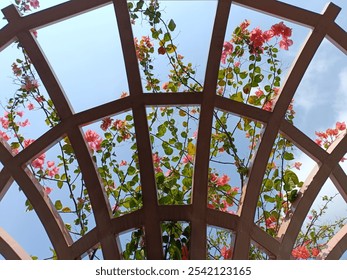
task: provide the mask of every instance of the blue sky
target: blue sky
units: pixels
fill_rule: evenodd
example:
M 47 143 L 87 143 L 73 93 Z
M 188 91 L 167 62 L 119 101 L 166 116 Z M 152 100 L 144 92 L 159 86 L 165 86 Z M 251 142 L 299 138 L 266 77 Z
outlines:
M 111 5 L 97 10 L 39 30 L 38 41 L 54 69 L 75 111 L 78 112 L 120 97 L 121 92 L 128 90 L 117 26 Z M 305 75 L 295 97 L 295 107 L 297 111 L 295 125 L 314 139 L 314 132 L 333 126 L 336 121 L 347 121 L 347 57 L 328 42 L 324 41 L 311 65 Z M 176 33 L 180 52 L 198 68 L 197 77 L 202 79 L 206 65 L 215 9 L 217 1 L 166 1 L 164 12 L 168 18 L 174 18 L 177 25 Z M 24 198 L 21 193 L 19 199 L 17 187 L 13 187 L 0 203 L 0 225 L 13 235 L 28 252 L 43 258 L 51 254 L 47 248 L 51 245 L 35 213 L 24 213 Z M 2 101 L 4 96 L 9 97 L 17 88 L 12 84 L 10 66 L 17 54 L 15 46 L 10 46 L 0 53 L 0 78 Z M 235 26 L 246 18 L 250 19 L 253 27 L 269 28 L 275 21 L 269 17 L 238 7 L 233 7 L 227 32 L 230 35 Z M 293 30 L 294 46 L 285 56 L 284 69 L 288 69 L 309 32 L 307 28 L 291 23 L 287 23 Z M 320 13 L 328 2 L 323 0 L 312 0 L 281 1 Z M 335 0 L 334 3 L 343 9 L 336 20 L 347 31 L 347 2 L 343 0 Z M 302 162 L 301 179 L 305 178 L 314 164 L 308 157 L 299 155 Z M 67 1 L 55 0 L 41 0 L 41 7 L 45 8 Z M 38 137 L 46 130 L 42 126 L 36 130 L 27 132 L 34 137 Z M 336 203 L 343 213 L 347 215 L 346 203 L 340 198 Z M 332 183 L 327 182 L 323 192 L 334 193 Z M 10 4 L 11 0 L 1 0 L 0 9 Z M 134 28 L 134 35 L 141 34 L 141 24 Z M 36 239 L 42 240 L 39 245 L 31 241 Z M 9 211 L 16 219 L 8 219 Z M 341 165 L 347 172 L 347 162 Z M 192 42 L 192 33 L 197 35 Z M 0 21 L 0 27 L 4 25 L 4 21 Z M 337 215 L 333 211 L 330 216 Z

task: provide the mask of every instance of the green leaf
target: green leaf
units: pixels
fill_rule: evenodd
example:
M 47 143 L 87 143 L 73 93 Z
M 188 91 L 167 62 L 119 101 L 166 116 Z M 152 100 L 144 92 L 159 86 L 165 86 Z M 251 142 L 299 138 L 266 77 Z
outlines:
M 230 96 L 230 100 L 231 99 L 238 102 L 243 102 L 244 100 L 244 99 L 241 92 L 237 92 L 237 93 Z
M 287 152 L 285 152 L 283 156 L 284 159 L 290 161 L 288 160 L 293 160 L 294 158 L 294 157 L 293 153 Z
M 57 200 L 54 205 L 56 209 L 57 211 L 58 209 L 58 211 L 62 209 L 62 204 L 60 200 Z
M 70 213 L 71 211 L 72 210 L 68 207 L 64 207 L 64 209 L 63 207 L 61 211 L 65 213 Z
M 170 31 L 174 31 L 176 27 L 176 25 L 174 21 L 172 20 L 174 19 L 171 19 L 168 25 L 168 27 Z
M 136 168 L 132 166 L 129 166 L 127 172 L 129 175 L 134 175 L 136 172 Z

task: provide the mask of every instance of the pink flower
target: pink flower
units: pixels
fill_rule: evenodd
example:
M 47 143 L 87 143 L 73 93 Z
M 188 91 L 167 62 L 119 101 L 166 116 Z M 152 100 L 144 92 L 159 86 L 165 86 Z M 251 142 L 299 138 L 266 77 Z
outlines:
M 216 184 L 218 186 L 223 186 L 227 184 L 228 184 L 229 180 L 230 182 L 230 177 L 224 174 L 224 175 L 218 178 Z
M 250 39 L 252 43 L 253 49 L 261 49 L 265 41 L 262 30 L 259 29 L 259 28 L 255 28 L 251 31 L 250 35 Z
M 174 172 L 170 169 L 165 172 L 165 176 L 167 177 L 172 176 L 170 175 Z
M 38 82 L 38 81 L 29 77 L 27 77 L 25 78 L 25 82 L 21 87 L 21 89 L 27 91 L 34 91 L 39 87 Z
M 266 42 L 273 38 L 274 36 L 274 32 L 272 30 L 268 30 L 268 31 L 263 32 L 263 38 Z
M 97 151 L 101 150 L 101 147 L 102 139 L 96 132 L 89 129 L 85 133 L 85 138 L 89 146 L 93 151 Z
M 292 29 L 286 26 L 283 21 L 279 23 L 272 26 L 271 29 L 273 32 L 275 36 L 290 37 L 292 34 Z
M 11 138 L 5 133 L 7 132 L 4 132 L 0 131 L 0 138 L 5 139 L 3 140 L 7 141 Z
M 294 168 L 298 169 L 299 171 L 301 166 L 303 164 L 299 162 L 295 162 L 294 164 Z
M 23 142 L 24 148 L 26 148 L 36 140 L 30 139 L 25 139 Z
M 263 106 L 263 109 L 267 111 L 272 111 L 273 105 L 273 104 L 272 100 L 267 101 Z
M 52 188 L 48 187 L 43 187 L 45 193 L 48 195 L 52 192 Z
M 241 64 L 240 61 L 236 61 L 235 63 L 234 61 L 234 67 L 238 67 L 236 68 L 240 67 Z
M 18 122 L 18 125 L 22 127 L 26 127 L 26 126 L 30 125 L 29 119 L 27 119 L 23 122 Z
M 292 40 L 287 38 L 284 38 L 280 41 L 279 45 L 281 46 L 279 47 L 285 50 L 289 50 L 288 49 L 292 44 L 293 46 L 293 42 Z
M 30 0 L 30 4 L 32 8 L 33 7 L 35 9 L 39 8 L 40 6 L 39 1 L 37 0 Z
M 127 161 L 123 160 L 121 160 L 120 165 L 121 166 L 123 166 L 127 165 Z
M 158 166 L 157 165 L 154 169 L 155 173 L 162 173 L 163 172 L 161 168 Z
M 0 120 L 1 124 L 4 129 L 8 129 L 9 125 L 9 120 L 6 118 L 1 117 Z
M 153 156 L 153 163 L 155 164 L 159 164 L 161 159 L 162 158 L 158 156 L 158 153 L 153 153 L 152 158 Z
M 240 27 L 243 32 L 244 31 L 247 29 L 250 24 L 250 21 L 246 20 L 244 21 L 240 24 Z
M 34 105 L 31 103 L 30 102 L 27 106 L 28 110 L 33 110 L 34 109 Z
M 229 42 L 225 41 L 223 45 L 223 49 L 221 57 L 221 61 L 224 65 L 226 63 L 226 59 L 228 55 L 230 55 L 233 51 L 233 45 Z
M 53 177 L 57 174 L 59 173 L 59 168 L 57 167 L 55 167 L 49 170 L 47 170 L 48 172 L 48 176 Z
M 186 164 L 189 163 L 193 162 L 193 156 L 191 155 L 185 155 L 182 160 L 182 163 Z
M 313 217 L 312 215 L 308 215 L 307 217 L 310 221 L 311 219 L 312 221 Z
M 20 117 L 23 117 L 24 113 L 23 111 L 19 111 L 15 113 Z
M 310 254 L 307 248 L 305 247 L 307 246 L 299 246 L 295 248 L 292 251 L 292 256 L 296 258 L 297 259 L 308 259 L 310 256 Z
M 277 223 L 277 219 L 273 216 L 271 216 L 265 220 L 266 226 L 268 228 L 272 229 L 276 228 Z
M 55 164 L 54 161 L 47 161 L 47 164 L 48 168 L 52 168 Z
M 212 173 L 211 176 L 211 182 L 215 183 L 218 179 L 218 176 L 214 173 Z
M 337 136 L 338 134 L 338 129 L 330 129 L 330 128 L 326 130 L 326 134 L 329 136 Z
M 346 130 L 346 126 L 345 122 L 340 123 L 342 122 L 337 122 L 336 125 L 336 129 L 340 130 L 341 131 Z
M 45 154 L 41 154 L 40 156 L 32 161 L 32 163 L 31 163 L 34 168 L 37 168 L 41 170 L 43 169 L 43 167 L 45 160 Z
M 163 90 L 167 90 L 168 88 L 169 83 L 167 82 L 165 82 L 162 86 Z
M 258 89 L 255 93 L 256 96 L 259 97 L 263 96 L 264 94 L 264 92 L 260 89 Z
M 102 120 L 102 124 L 100 126 L 103 131 L 105 131 L 110 127 L 112 123 L 112 119 L 109 117 L 107 117 Z

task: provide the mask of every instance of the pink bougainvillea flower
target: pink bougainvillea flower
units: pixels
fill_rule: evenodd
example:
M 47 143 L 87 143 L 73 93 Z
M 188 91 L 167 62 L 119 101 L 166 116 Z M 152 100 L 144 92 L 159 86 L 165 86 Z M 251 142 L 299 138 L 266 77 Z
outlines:
M 25 139 L 23 142 L 24 148 L 28 147 L 28 146 L 34 142 L 36 140 L 30 139 Z
M 10 140 L 10 137 L 6 134 L 8 133 L 4 132 L 0 131 L 0 138 L 4 139 L 6 141 Z
M 300 170 L 300 168 L 302 165 L 303 164 L 299 162 L 295 162 L 293 166 L 295 168 L 299 170 Z
M 223 186 L 227 184 L 228 184 L 229 180 L 230 182 L 230 177 L 224 174 L 224 175 L 218 178 L 216 184 L 218 186 Z
M 34 105 L 31 103 L 30 102 L 27 106 L 28 110 L 33 110 L 34 109 Z
M 93 151 L 97 151 L 101 150 L 101 147 L 102 139 L 95 131 L 88 129 L 85 133 L 85 138 L 91 150 L 92 149 Z
M 340 123 L 342 122 L 337 122 L 336 125 L 336 129 L 340 130 L 341 131 L 346 130 L 346 126 L 345 122 Z
M 267 111 L 272 111 L 273 107 L 273 102 L 272 100 L 268 100 L 263 106 L 263 109 Z
M 337 136 L 339 132 L 338 133 L 338 129 L 332 129 L 330 128 L 326 130 L 326 134 L 329 136 Z
M 275 36 L 290 37 L 292 34 L 292 29 L 286 26 L 283 21 L 282 22 L 275 24 L 271 27 L 271 29 L 273 32 Z
M 121 160 L 120 165 L 121 166 L 126 166 L 127 165 L 127 161 L 123 160 Z
M 221 61 L 224 65 L 226 63 L 226 59 L 228 55 L 230 55 L 233 51 L 233 46 L 230 42 L 226 41 L 223 45 L 223 49 L 221 57 Z
M 43 166 L 45 162 L 45 154 L 41 154 L 38 158 L 34 159 L 31 163 L 31 165 L 35 168 L 42 170 L 43 168 Z
M 53 167 L 53 168 L 48 170 L 48 176 L 53 177 L 57 174 L 59 173 L 59 168 L 57 167 Z
M 277 219 L 273 216 L 271 216 L 265 220 L 266 226 L 268 228 L 272 229 L 276 228 L 277 224 Z
M 262 30 L 258 28 L 255 28 L 251 31 L 250 36 L 250 40 L 254 49 L 256 50 L 258 49 L 262 49 L 262 47 L 265 41 Z
M 244 20 L 240 25 L 241 30 L 244 31 L 247 29 L 250 24 L 250 21 L 248 20 Z
M 44 187 L 44 192 L 48 195 L 52 192 L 52 188 L 48 187 Z
M 27 77 L 25 78 L 25 82 L 21 87 L 21 89 L 27 91 L 35 91 L 39 86 L 38 81 L 29 77 Z
M 0 120 L 1 124 L 4 129 L 8 129 L 9 125 L 9 120 L 7 118 L 1 117 Z
M 306 246 L 299 246 L 295 248 L 292 251 L 292 256 L 297 259 L 308 259 L 310 256 L 310 254 Z
M 156 164 L 160 163 L 161 159 L 162 158 L 158 156 L 158 153 L 153 153 L 152 158 L 153 156 L 153 163 Z
M 27 119 L 23 122 L 18 122 L 18 125 L 22 127 L 26 127 L 26 126 L 30 125 L 29 119 Z
M 182 159 L 182 163 L 186 164 L 192 162 L 193 160 L 193 156 L 191 155 L 185 155 Z
M 100 128 L 104 131 L 105 131 L 110 127 L 112 123 L 112 119 L 109 117 L 105 117 L 107 118 L 102 119 L 102 125 L 101 123 Z
M 264 94 L 264 92 L 260 89 L 258 89 L 255 93 L 256 96 L 259 97 L 263 96 Z
M 210 176 L 211 182 L 215 183 L 218 179 L 218 176 L 214 173 L 213 172 Z
M 55 162 L 53 161 L 47 161 L 47 164 L 48 168 L 53 168 L 51 167 L 55 166 Z
M 162 89 L 164 90 L 168 90 L 169 82 L 165 82 L 164 84 L 163 82 Z
M 31 0 L 29 1 L 31 8 L 32 6 L 35 10 L 36 9 L 40 7 L 40 4 L 38 0 Z
M 279 44 L 282 49 L 286 50 L 290 49 L 288 48 L 293 45 L 293 41 L 292 40 L 287 38 L 283 38 L 280 42 Z
M 14 64 L 13 62 L 12 66 L 12 70 L 15 76 L 20 76 L 22 73 L 22 71 L 15 62 Z

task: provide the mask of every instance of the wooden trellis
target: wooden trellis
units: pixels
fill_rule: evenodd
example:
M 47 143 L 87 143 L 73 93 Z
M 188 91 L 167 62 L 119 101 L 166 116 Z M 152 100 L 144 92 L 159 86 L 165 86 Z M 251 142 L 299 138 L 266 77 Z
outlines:
M 232 230 L 236 235 L 233 259 L 247 259 L 251 240 L 257 243 L 274 259 L 289 259 L 297 236 L 311 206 L 326 180 L 330 177 L 343 198 L 347 201 L 347 176 L 338 161 L 347 153 L 347 136 L 342 138 L 326 152 L 300 130 L 284 119 L 286 111 L 314 55 L 325 37 L 345 54 L 347 54 L 347 33 L 334 21 L 341 9 L 330 3 L 322 14 L 309 11 L 274 0 L 255 1 L 251 0 L 219 0 L 213 30 L 203 92 L 153 94 L 143 93 L 126 0 L 72 0 L 22 18 L 13 5 L 2 10 L 8 24 L 0 30 L 0 51 L 16 40 L 25 48 L 55 106 L 61 122 L 45 133 L 26 149 L 14 157 L 5 141 L 0 146 L 0 160 L 3 166 L 0 176 L 0 199 L 4 196 L 12 183 L 16 181 L 34 208 L 48 235 L 59 259 L 78 259 L 96 245 L 100 243 L 104 259 L 120 259 L 121 255 L 115 236 L 128 229 L 145 227 L 147 259 L 162 259 L 163 255 L 160 225 L 161 221 L 190 221 L 192 229 L 190 255 L 191 259 L 204 259 L 206 255 L 206 226 L 210 225 Z M 30 31 L 113 3 L 124 56 L 130 96 L 78 113 L 74 112 L 48 61 Z M 288 20 L 309 27 L 312 31 L 298 55 L 286 80 L 273 112 L 269 112 L 215 95 L 221 52 L 230 10 L 232 3 Z M 193 184 L 192 204 L 178 206 L 158 205 L 156 185 L 152 161 L 152 155 L 146 115 L 146 105 L 197 105 L 201 107 L 199 130 Z M 137 138 L 142 140 L 137 142 L 143 199 L 143 206 L 140 210 L 114 219 L 111 209 L 83 135 L 82 126 L 107 116 L 115 114 L 132 109 Z M 254 160 L 247 185 L 243 188 L 242 199 L 238 215 L 232 215 L 207 208 L 207 195 L 210 141 L 214 108 L 259 121 L 265 124 L 260 145 Z M 61 140 L 63 136 L 68 136 L 76 154 L 91 201 L 96 227 L 74 243 L 61 218 L 37 181 L 25 166 L 29 161 Z M 305 153 L 318 163 L 305 183 L 306 189 L 294 204 L 295 210 L 282 224 L 277 238 L 273 238 L 254 224 L 254 217 L 263 178 L 274 140 L 280 131 Z M 347 224 L 329 242 L 327 248 L 318 255 L 324 259 L 338 259 L 347 249 Z M 29 255 L 0 227 L 0 253 L 7 259 L 30 259 Z

